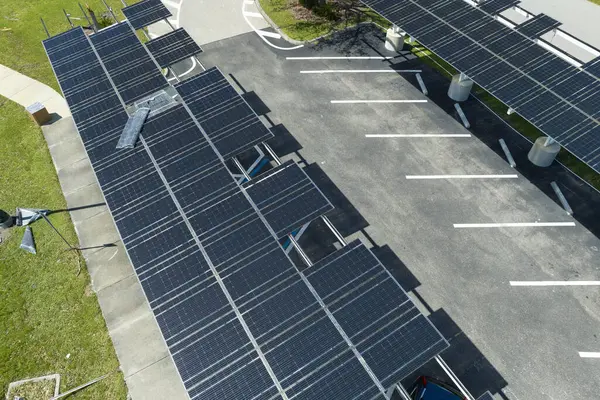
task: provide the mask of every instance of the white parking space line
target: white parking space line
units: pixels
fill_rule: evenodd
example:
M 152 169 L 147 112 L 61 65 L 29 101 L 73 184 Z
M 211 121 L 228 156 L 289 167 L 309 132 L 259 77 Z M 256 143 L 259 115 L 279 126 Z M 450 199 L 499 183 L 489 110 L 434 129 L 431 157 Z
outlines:
M 427 100 L 331 100 L 330 102 L 333 104 L 356 104 L 377 103 L 427 103 Z
M 264 18 L 261 13 L 247 11 L 243 11 L 245 16 L 257 18 Z
M 600 286 L 600 281 L 510 281 L 510 286 L 527 286 L 531 287 L 536 286 L 540 287 L 541 286 Z
M 458 224 L 453 224 L 454 228 L 491 228 L 514 227 L 518 228 L 523 227 L 574 227 L 576 223 L 572 222 L 535 222 L 531 223 L 480 223 Z
M 382 69 L 376 70 L 301 70 L 300 73 L 303 74 L 323 74 L 344 73 L 420 73 L 422 70 L 404 70 Z
M 280 34 L 267 31 L 260 30 L 256 30 L 256 33 L 264 37 L 269 37 L 277 39 L 281 39 L 281 35 Z
M 373 56 L 346 56 L 348 57 L 340 56 L 325 56 L 321 57 L 286 57 L 286 60 L 383 60 L 392 59 L 395 57 Z
M 181 6 L 181 3 L 179 3 L 169 0 L 162 0 L 162 2 L 166 5 L 171 7 L 177 10 L 179 10 Z
M 579 352 L 580 357 L 583 358 L 600 358 L 600 352 Z
M 406 175 L 406 179 L 411 180 L 424 180 L 447 179 L 514 179 L 519 177 L 515 174 L 506 174 L 504 175 Z
M 365 137 L 370 138 L 470 138 L 472 134 L 366 134 Z

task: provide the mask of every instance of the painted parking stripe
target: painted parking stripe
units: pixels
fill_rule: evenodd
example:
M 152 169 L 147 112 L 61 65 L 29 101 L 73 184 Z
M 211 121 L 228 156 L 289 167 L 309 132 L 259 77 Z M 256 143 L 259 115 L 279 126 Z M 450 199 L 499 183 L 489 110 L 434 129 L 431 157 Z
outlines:
M 600 358 L 600 352 L 579 352 L 580 357 L 585 358 Z
M 256 30 L 256 33 L 264 37 L 269 37 L 279 39 L 281 39 L 281 35 L 277 33 L 266 31 L 260 30 Z
M 383 60 L 392 59 L 395 57 L 373 56 L 324 56 L 322 57 L 286 57 L 286 60 Z
M 453 224 L 454 228 L 491 228 L 514 227 L 572 227 L 576 226 L 574 222 L 535 222 L 531 223 L 482 223 L 460 224 Z
M 504 175 L 406 175 L 406 179 L 411 180 L 424 180 L 447 179 L 514 179 L 519 177 L 515 174 L 506 174 Z
M 260 18 L 265 18 L 262 15 L 262 14 L 256 12 L 244 11 L 244 15 L 249 17 Z
M 418 73 L 422 70 L 404 70 L 382 69 L 378 69 L 376 70 L 301 70 L 300 73 L 303 74 L 323 74 L 344 73 Z
M 332 105 L 333 104 L 356 104 L 377 103 L 427 103 L 427 100 L 331 100 Z
M 470 138 L 472 134 L 366 134 L 365 137 L 370 138 Z
M 600 286 L 600 281 L 510 281 L 510 286 L 539 286 L 537 287 L 544 286 Z

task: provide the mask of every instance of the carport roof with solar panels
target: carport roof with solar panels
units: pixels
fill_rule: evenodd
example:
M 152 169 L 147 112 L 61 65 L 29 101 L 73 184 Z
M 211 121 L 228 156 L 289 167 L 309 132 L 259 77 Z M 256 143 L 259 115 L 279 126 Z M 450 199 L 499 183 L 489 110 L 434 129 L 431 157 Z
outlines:
M 167 15 L 160 1 L 148 0 L 125 9 L 128 20 L 88 35 L 79 27 L 44 40 L 44 47 L 65 97 L 116 226 L 189 398 L 385 399 L 389 388 L 449 346 L 373 253 L 358 240 L 347 244 L 314 264 L 307 259 L 303 271 L 294 264 L 279 243 L 295 229 L 323 215 L 334 207 L 296 163 L 286 162 L 243 184 L 234 178 L 229 166 L 237 162 L 236 156 L 273 136 L 216 66 L 171 87 L 159 68 L 202 51 L 181 29 L 142 45 L 134 31 Z M 115 148 L 129 119 L 141 108 L 150 109 L 134 149 Z
M 498 20 L 497 15 L 503 11 L 518 4 L 518 0 L 489 0 L 478 3 L 461 0 L 362 0 L 365 4 L 422 44 L 541 130 L 545 134 L 594 169 L 600 173 L 600 56 L 580 66 L 575 66 L 539 45 L 536 39 L 559 26 L 559 22 L 543 14 L 537 16 L 518 25 L 513 29 L 506 26 Z

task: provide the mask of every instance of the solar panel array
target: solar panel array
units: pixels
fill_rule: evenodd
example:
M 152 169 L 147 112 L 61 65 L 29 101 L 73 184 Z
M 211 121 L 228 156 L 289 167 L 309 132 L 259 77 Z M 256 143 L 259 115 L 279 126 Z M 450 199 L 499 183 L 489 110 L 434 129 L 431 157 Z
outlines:
M 87 39 L 80 27 L 44 41 L 44 46 L 65 95 L 114 221 L 188 394 L 193 399 L 322 399 L 326 398 L 385 399 L 385 389 L 447 347 L 447 342 L 416 308 L 375 257 L 358 242 L 340 250 L 308 269 L 308 277 L 299 271 L 281 247 L 277 238 L 332 207 L 296 163 L 288 163 L 240 187 L 224 161 L 270 133 L 233 89 L 218 70 L 213 69 L 190 81 L 192 85 L 178 85 L 185 101 L 147 118 L 137 145 L 134 149 L 115 149 L 128 117 L 123 96 L 129 89 L 110 62 L 119 59 L 121 53 L 108 50 L 121 47 L 125 30 L 121 23 Z M 293 210 L 300 198 L 307 203 L 299 210 Z M 163 83 L 156 81 L 153 90 L 161 90 Z M 147 56 L 140 55 L 142 66 Z M 217 123 L 228 128 L 220 131 Z
M 521 0 L 485 0 L 481 2 L 480 7 L 481 9 L 490 14 L 498 14 L 512 7 L 517 5 Z
M 230 158 L 274 136 L 265 126 L 246 102 L 235 90 L 217 67 L 213 67 L 200 74 L 175 85 L 177 90 L 189 107 L 193 115 L 201 125 L 221 155 L 225 158 Z
M 167 81 L 137 37 L 134 31 L 128 23 L 119 23 L 105 29 L 90 37 L 95 50 L 100 58 L 124 102 L 128 104 L 147 96 L 169 85 Z
M 160 0 L 143 0 L 143 1 L 126 7 L 122 9 L 124 15 L 135 29 L 140 29 L 147 26 L 172 16 L 171 12 L 168 10 Z
M 176 30 L 163 35 L 151 40 L 145 44 L 160 67 L 167 67 L 203 51 L 182 27 Z
M 560 22 L 544 14 L 539 14 L 533 18 L 526 21 L 514 28 L 528 37 L 534 39 L 539 37 L 546 33 L 551 31 L 559 26 Z
M 307 175 L 295 162 L 288 161 L 255 179 L 244 184 L 243 186 L 278 237 L 282 237 L 318 217 L 334 209 L 331 204 Z
M 362 0 L 365 4 L 401 28 L 439 56 L 469 77 L 594 169 L 600 172 L 600 79 L 592 73 L 597 69 L 592 64 L 583 71 L 544 49 L 522 33 L 507 27 L 488 14 L 507 2 L 487 1 L 477 8 L 461 0 Z

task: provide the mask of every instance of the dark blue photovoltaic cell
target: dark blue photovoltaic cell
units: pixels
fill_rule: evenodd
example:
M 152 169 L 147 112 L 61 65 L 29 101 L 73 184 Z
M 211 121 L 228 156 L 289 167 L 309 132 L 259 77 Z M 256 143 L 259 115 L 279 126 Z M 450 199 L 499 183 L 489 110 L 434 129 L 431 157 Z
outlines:
M 140 2 L 126 7 L 122 9 L 123 13 L 134 28 L 135 29 L 140 29 L 151 24 L 172 16 L 171 12 L 166 8 L 160 0 L 144 0 Z
M 305 173 L 296 163 L 289 161 L 244 184 L 243 186 L 249 195 L 278 237 L 283 237 L 307 223 L 333 209 L 332 205 Z
M 194 55 L 201 53 L 203 51 L 182 27 L 178 29 L 158 37 L 149 41 L 145 44 L 148 49 L 152 54 L 159 66 L 163 67 L 167 67 Z
M 273 136 L 250 107 L 231 85 L 217 68 L 213 68 L 175 85 L 175 87 L 186 103 L 195 117 L 224 159 L 228 159 L 268 139 Z
M 430 49 L 526 119 L 554 139 L 562 133 L 551 124 L 544 124 L 548 119 L 561 114 L 569 107 L 581 115 L 577 118 L 569 118 L 573 128 L 587 121 L 598 125 L 600 95 L 579 96 L 573 101 L 576 95 L 593 76 L 600 76 L 600 61 L 597 59 L 583 65 L 584 73 L 537 44 L 532 40 L 557 27 L 560 23 L 545 15 L 541 14 L 511 30 L 492 16 L 517 4 L 518 0 L 488 0 L 473 7 L 462 0 L 362 0 L 366 5 L 405 31 L 426 47 Z M 600 137 L 590 137 L 582 141 L 565 143 L 557 140 L 563 147 L 582 160 L 590 160 L 600 146 Z M 587 163 L 600 173 L 600 163 Z M 573 87 L 560 83 L 579 79 Z M 592 85 L 588 91 L 596 90 Z
M 544 14 L 539 14 L 533 18 L 526 21 L 518 25 L 515 29 L 520 32 L 531 38 L 536 38 L 556 28 L 560 25 L 560 22 Z
M 369 250 L 357 240 L 316 263 L 306 271 L 307 278 L 331 311 L 340 325 L 361 353 L 369 357 L 368 364 L 381 382 L 386 382 L 385 387 L 399 381 L 419 366 L 426 362 L 448 346 L 447 342 L 433 326 L 418 310 L 398 284 Z
M 92 35 L 90 39 L 124 102 L 128 104 L 158 91 L 169 85 L 159 69 L 140 42 L 135 33 L 126 21 L 112 26 Z

